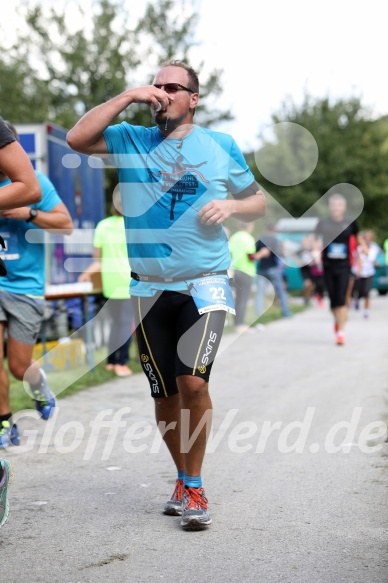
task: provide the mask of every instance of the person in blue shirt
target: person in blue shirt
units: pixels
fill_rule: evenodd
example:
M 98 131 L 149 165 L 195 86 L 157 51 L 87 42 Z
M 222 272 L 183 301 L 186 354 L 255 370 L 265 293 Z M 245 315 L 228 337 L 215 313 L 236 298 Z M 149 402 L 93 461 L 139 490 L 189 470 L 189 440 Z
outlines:
M 180 61 L 169 61 L 157 71 L 152 85 L 130 89 L 86 113 L 68 134 L 67 141 L 73 149 L 87 154 L 107 156 L 118 170 L 126 232 L 129 263 L 132 270 L 131 295 L 137 327 L 136 335 L 143 369 L 150 383 L 151 394 L 155 401 L 156 420 L 178 471 L 175 491 L 163 509 L 166 514 L 181 515 L 181 526 L 186 529 L 205 528 L 212 524 L 202 483 L 201 472 L 212 409 L 208 386 L 210 372 L 223 330 L 226 311 L 234 313 L 233 302 L 227 271 L 230 265 L 228 242 L 222 223 L 232 216 L 249 223 L 265 213 L 265 200 L 240 150 L 231 136 L 194 125 L 195 111 L 199 101 L 199 81 L 195 69 Z M 156 125 L 149 128 L 122 123 L 113 124 L 119 114 L 133 104 L 148 104 Z M 197 429 L 189 448 L 187 441 Z
M 0 115 L 0 172 L 5 173 L 10 179 L 10 183 L 0 190 L 0 211 L 19 205 L 23 205 L 37 203 L 41 198 L 41 192 L 39 184 L 28 156 L 17 142 L 13 134 Z M 4 525 L 7 519 L 9 510 L 8 490 L 12 477 L 12 468 L 10 463 L 5 459 L 0 459 L 0 528 Z M 2 260 L 0 262 L 0 276 L 6 275 L 6 267 Z
M 7 274 L 0 279 L 0 345 L 3 345 L 5 328 L 7 328 L 7 356 L 9 370 L 17 380 L 27 380 L 36 408 L 44 420 L 49 418 L 55 405 L 55 399 L 48 387 L 44 372 L 32 358 L 32 353 L 44 314 L 45 270 L 45 249 L 42 230 L 60 230 L 64 234 L 71 233 L 73 226 L 71 218 L 52 183 L 45 175 L 36 170 L 36 174 L 42 194 L 41 201 L 27 206 L 0 211 L 0 236 L 4 239 L 5 247 L 1 252 L 1 257 L 6 264 Z M 20 440 L 17 425 L 13 424 L 9 398 L 9 381 L 1 354 L 0 363 L 0 449 L 19 444 Z M 2 172 L 0 176 L 0 190 L 10 184 L 10 178 Z M 18 138 L 16 130 L 11 123 L 6 122 L 16 139 Z M 34 232 L 40 233 L 34 238 Z

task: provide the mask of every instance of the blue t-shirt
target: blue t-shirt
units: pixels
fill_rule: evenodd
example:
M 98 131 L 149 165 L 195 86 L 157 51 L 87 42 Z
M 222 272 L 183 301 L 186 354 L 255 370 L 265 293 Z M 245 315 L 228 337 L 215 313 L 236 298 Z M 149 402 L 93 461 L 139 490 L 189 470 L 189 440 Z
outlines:
M 3 238 L 6 245 L 6 250 L 0 249 L 0 255 L 6 263 L 7 275 L 0 278 L 0 290 L 4 290 L 18 294 L 37 296 L 43 297 L 45 288 L 45 257 L 44 230 L 29 222 L 17 219 L 5 219 L 0 217 L 0 234 Z M 29 206 L 38 210 L 48 212 L 62 202 L 54 186 L 48 178 L 40 172 L 35 171 L 42 191 L 42 197 L 40 202 Z M 39 230 L 38 242 L 31 243 L 26 240 L 26 232 L 31 229 Z M 0 187 L 10 184 L 10 179 L 0 182 Z
M 198 213 L 205 204 L 216 199 L 226 199 L 229 192 L 236 198 L 255 181 L 240 150 L 231 136 L 194 126 L 191 132 L 182 139 L 164 138 L 157 127 L 147 128 L 136 126 L 124 122 L 107 128 L 103 134 L 113 163 L 118 170 L 126 233 L 129 262 L 133 271 L 141 275 L 156 276 L 167 278 L 191 277 L 204 272 L 226 270 L 231 265 L 227 238 L 222 226 L 207 226 L 200 223 Z M 162 289 L 182 290 L 187 287 L 185 282 L 163 283 L 148 283 L 131 280 L 131 295 L 149 296 Z

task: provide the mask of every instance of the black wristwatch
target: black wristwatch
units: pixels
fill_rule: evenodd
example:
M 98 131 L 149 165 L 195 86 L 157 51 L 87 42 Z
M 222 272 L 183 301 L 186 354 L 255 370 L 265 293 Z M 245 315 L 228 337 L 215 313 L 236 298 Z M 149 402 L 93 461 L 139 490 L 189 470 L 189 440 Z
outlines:
M 36 209 L 32 208 L 30 208 L 30 214 L 28 219 L 25 220 L 28 222 L 30 222 L 37 217 L 38 211 Z

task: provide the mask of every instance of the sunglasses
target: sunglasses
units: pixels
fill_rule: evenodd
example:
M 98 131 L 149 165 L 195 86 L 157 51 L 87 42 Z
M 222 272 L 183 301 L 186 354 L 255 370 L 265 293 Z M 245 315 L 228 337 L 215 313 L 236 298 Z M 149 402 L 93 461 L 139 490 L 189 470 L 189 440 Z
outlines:
M 154 84 L 154 88 L 155 87 L 159 89 L 163 89 L 168 93 L 174 94 L 180 91 L 187 91 L 191 93 L 194 93 L 194 91 L 178 83 L 167 83 L 162 85 L 158 84 Z

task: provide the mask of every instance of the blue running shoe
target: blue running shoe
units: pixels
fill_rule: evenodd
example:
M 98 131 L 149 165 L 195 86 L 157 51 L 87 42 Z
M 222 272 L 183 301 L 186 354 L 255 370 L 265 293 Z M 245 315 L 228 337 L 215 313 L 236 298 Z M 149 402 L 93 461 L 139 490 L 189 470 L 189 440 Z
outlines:
M 47 378 L 44 371 L 40 369 L 41 380 L 41 384 L 39 388 L 33 389 L 31 385 L 30 386 L 31 394 L 34 401 L 36 410 L 40 413 L 42 419 L 47 420 L 52 414 L 54 408 L 56 404 L 55 398 L 53 394 L 50 390 L 47 383 Z
M 0 528 L 3 526 L 7 519 L 9 509 L 8 494 L 8 487 L 12 481 L 13 473 L 11 466 L 8 461 L 1 459 L 0 464 L 2 471 L 2 477 L 0 481 Z
M 16 424 L 11 425 L 9 421 L 3 421 L 0 425 L 0 449 L 4 449 L 12 445 L 19 445 L 20 441 L 18 429 Z

